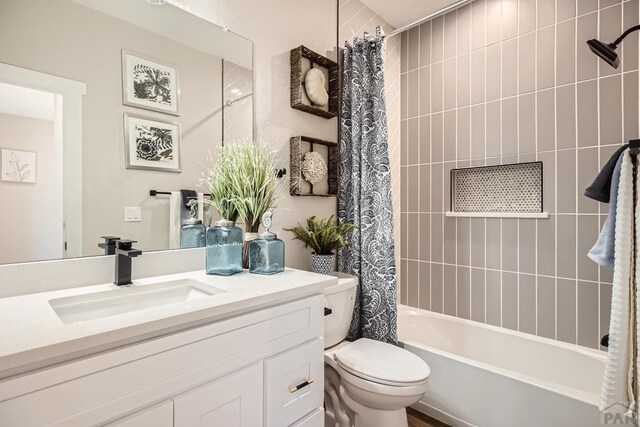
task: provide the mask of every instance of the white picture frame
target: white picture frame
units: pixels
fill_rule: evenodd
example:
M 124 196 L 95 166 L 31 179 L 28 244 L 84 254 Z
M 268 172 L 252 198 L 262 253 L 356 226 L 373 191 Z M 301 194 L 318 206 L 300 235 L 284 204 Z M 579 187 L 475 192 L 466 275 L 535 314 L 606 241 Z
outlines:
M 6 149 L 4 148 L 0 150 L 0 160 L 1 164 L 0 171 L 0 181 L 28 184 L 35 184 L 37 181 L 37 155 L 35 152 L 20 150 Z
M 125 142 L 125 161 L 127 169 L 149 170 L 178 173 L 182 172 L 181 165 L 181 131 L 180 124 L 176 122 L 165 121 L 133 114 L 125 113 L 124 118 Z
M 131 51 L 122 49 L 123 104 L 125 105 L 179 116 L 179 99 L 180 95 L 179 84 L 179 75 L 177 67 Z

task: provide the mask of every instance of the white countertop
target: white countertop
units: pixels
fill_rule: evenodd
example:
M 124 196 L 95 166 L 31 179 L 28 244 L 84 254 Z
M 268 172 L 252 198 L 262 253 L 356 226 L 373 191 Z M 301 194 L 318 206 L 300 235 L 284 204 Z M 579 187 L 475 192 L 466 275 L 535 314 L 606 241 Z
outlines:
M 319 293 L 327 286 L 337 284 L 338 278 L 287 268 L 283 273 L 267 276 L 256 275 L 245 272 L 228 277 L 206 275 L 204 271 L 198 271 L 134 280 L 134 285 L 142 286 L 170 280 L 189 278 L 223 289 L 225 292 L 183 303 L 170 304 L 72 324 L 63 324 L 49 303 L 52 299 L 117 289 L 115 284 L 105 284 L 72 288 L 0 299 L 0 379 L 29 370 L 58 363 L 85 355 L 182 329 L 186 327 L 210 322 Z

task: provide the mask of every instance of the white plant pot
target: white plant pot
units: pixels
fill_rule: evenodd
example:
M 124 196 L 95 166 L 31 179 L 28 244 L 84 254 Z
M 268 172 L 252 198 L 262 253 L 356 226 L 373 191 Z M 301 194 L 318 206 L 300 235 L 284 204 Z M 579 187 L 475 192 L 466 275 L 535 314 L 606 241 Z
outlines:
M 321 274 L 330 275 L 335 271 L 335 266 L 336 254 L 326 255 L 318 255 L 312 252 L 311 257 L 311 266 L 313 272 Z

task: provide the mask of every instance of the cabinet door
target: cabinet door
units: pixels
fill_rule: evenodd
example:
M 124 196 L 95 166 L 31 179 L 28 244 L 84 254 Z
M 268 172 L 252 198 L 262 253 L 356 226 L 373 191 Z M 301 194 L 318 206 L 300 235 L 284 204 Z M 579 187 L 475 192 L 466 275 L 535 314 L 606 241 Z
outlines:
M 173 427 L 173 401 L 169 400 L 170 401 L 163 402 L 150 408 L 148 408 L 110 424 L 108 424 L 108 427 L 140 427 L 144 426 L 163 427 Z
M 263 406 L 263 378 L 262 362 L 260 362 L 174 398 L 174 417 L 175 427 L 258 427 L 262 426 Z

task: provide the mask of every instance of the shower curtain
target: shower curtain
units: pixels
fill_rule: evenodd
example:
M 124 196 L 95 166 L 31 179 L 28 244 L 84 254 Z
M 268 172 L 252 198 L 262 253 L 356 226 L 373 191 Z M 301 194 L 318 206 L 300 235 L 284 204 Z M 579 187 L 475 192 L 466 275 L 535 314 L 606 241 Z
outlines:
M 354 39 L 351 44 L 347 43 L 343 52 L 343 70 L 342 107 L 340 121 L 340 175 L 338 201 L 338 217 L 340 221 L 352 221 L 357 227 L 347 239 L 348 247 L 340 250 L 338 256 L 338 271 L 353 274 L 359 277 L 354 313 L 348 339 L 368 338 L 389 343 L 397 343 L 396 273 L 394 249 L 392 200 L 383 69 L 385 43 L 383 31 L 378 27 L 375 36 Z

